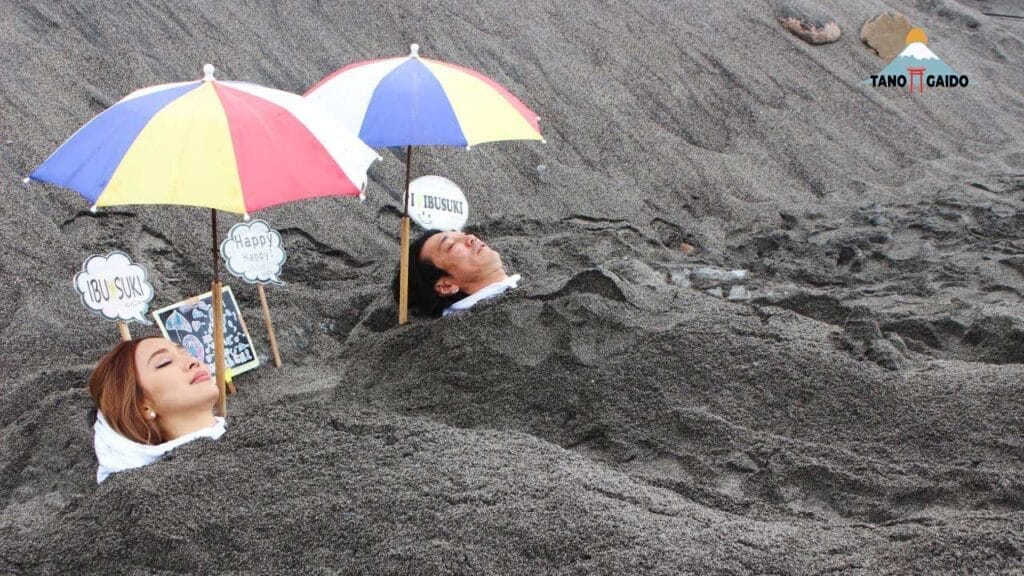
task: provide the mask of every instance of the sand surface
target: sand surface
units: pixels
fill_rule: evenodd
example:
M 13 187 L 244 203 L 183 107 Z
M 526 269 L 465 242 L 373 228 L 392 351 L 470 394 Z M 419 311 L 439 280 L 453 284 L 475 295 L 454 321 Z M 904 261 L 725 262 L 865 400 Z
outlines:
M 781 28 L 775 18 L 781 2 L 339 2 L 71 1 L 7 1 L 0 10 L 0 415 L 0 574 L 1021 574 L 1024 557 L 1024 20 L 1017 2 L 831 0 L 814 4 L 845 30 L 837 43 L 812 48 Z M 500 250 L 510 271 L 523 274 L 521 289 L 466 316 L 398 325 L 387 288 L 397 261 L 398 201 L 405 165 L 389 150 L 372 169 L 367 202 L 323 198 L 259 213 L 281 231 L 288 251 L 284 286 L 267 289 L 286 367 L 265 367 L 239 378 L 224 439 L 187 445 L 164 461 L 96 485 L 87 379 L 96 360 L 117 341 L 115 328 L 82 307 L 70 284 L 86 255 L 121 249 L 149 268 L 157 293 L 153 308 L 208 290 L 211 269 L 208 213 L 198 209 L 130 207 L 90 214 L 85 200 L 68 190 L 20 181 L 81 124 L 139 86 L 197 78 L 204 62 L 216 64 L 221 79 L 243 79 L 300 93 L 332 70 L 354 61 L 404 54 L 417 41 L 422 54 L 482 70 L 539 113 L 546 141 L 415 151 L 414 174 L 443 174 L 462 186 L 470 200 L 470 228 Z M 971 82 L 968 88 L 908 94 L 861 83 L 886 65 L 858 39 L 864 20 L 891 8 L 928 32 L 930 49 Z M 704 267 L 747 270 L 748 300 L 730 301 L 709 293 L 692 271 Z M 233 287 L 265 363 L 269 350 L 255 290 L 238 280 Z M 238 219 L 222 215 L 221 234 Z

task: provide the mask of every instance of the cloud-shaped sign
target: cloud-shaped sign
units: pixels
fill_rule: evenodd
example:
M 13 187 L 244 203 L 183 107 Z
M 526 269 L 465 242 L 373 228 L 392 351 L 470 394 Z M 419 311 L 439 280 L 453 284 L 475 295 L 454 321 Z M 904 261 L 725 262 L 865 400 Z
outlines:
M 465 197 L 458 185 L 446 178 L 434 175 L 418 177 L 409 184 L 409 215 L 418 225 L 428 230 L 461 230 L 467 221 L 469 208 Z
M 285 284 L 279 277 L 286 255 L 280 234 L 269 226 L 267 222 L 260 220 L 254 220 L 248 223 L 242 222 L 234 225 L 229 232 L 228 237 L 221 243 L 220 252 L 229 271 L 234 275 L 250 283 L 266 283 Z
M 152 324 L 145 317 L 154 294 L 153 286 L 149 283 L 147 272 L 142 266 L 132 263 L 129 257 L 122 252 L 116 251 L 106 255 L 93 255 L 87 258 L 74 279 L 74 285 L 86 307 L 113 321 L 127 321 L 134 320 L 144 324 Z

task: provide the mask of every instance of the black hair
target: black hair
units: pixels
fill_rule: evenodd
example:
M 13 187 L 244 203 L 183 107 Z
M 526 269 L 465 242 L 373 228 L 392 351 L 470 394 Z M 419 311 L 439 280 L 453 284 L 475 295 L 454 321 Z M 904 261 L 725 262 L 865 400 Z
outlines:
M 429 260 L 421 258 L 422 249 L 427 240 L 441 231 L 434 230 L 425 232 L 409 245 L 409 271 L 408 304 L 410 309 L 417 315 L 439 317 L 448 306 L 468 296 L 461 291 L 451 296 L 439 296 L 435 291 L 435 285 L 440 278 L 446 275 L 445 271 L 437 267 Z M 400 297 L 400 264 L 396 270 L 392 284 L 393 294 L 396 304 Z

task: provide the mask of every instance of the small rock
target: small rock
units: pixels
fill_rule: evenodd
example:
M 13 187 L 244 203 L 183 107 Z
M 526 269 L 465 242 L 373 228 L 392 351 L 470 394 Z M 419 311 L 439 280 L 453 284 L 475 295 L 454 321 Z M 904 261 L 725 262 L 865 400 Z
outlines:
M 697 251 L 696 247 L 692 245 L 685 242 L 681 242 L 679 246 L 679 250 L 688 255 L 692 255 Z
M 723 291 L 721 287 L 716 287 L 709 289 L 705 290 L 706 293 L 712 296 L 719 298 L 723 298 Z
M 841 35 L 841 29 L 832 17 L 822 12 L 821 8 L 812 3 L 800 1 L 786 3 L 780 8 L 779 20 L 783 27 L 798 37 L 813 45 L 827 44 L 837 41 Z
M 744 286 L 740 285 L 735 285 L 730 288 L 727 299 L 731 301 L 743 301 L 750 300 L 751 296 Z
M 690 274 L 690 281 L 699 289 L 709 288 L 714 286 L 738 284 L 745 281 L 748 273 L 745 269 L 729 270 L 708 267 L 693 270 Z
M 867 20 L 863 26 L 860 33 L 861 40 L 878 54 L 884 61 L 889 61 L 896 57 L 906 46 L 905 39 L 912 27 L 904 15 L 898 12 L 883 12 Z

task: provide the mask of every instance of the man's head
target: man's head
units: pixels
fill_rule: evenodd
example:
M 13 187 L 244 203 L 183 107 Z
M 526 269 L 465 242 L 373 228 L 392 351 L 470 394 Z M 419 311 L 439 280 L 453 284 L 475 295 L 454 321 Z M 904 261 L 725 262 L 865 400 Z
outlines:
M 449 305 L 493 283 L 505 279 L 506 275 L 500 255 L 474 235 L 460 232 L 428 231 L 415 240 L 410 246 L 409 263 L 409 307 L 425 314 L 437 316 Z M 399 276 L 396 272 L 393 286 L 396 302 L 399 296 Z

